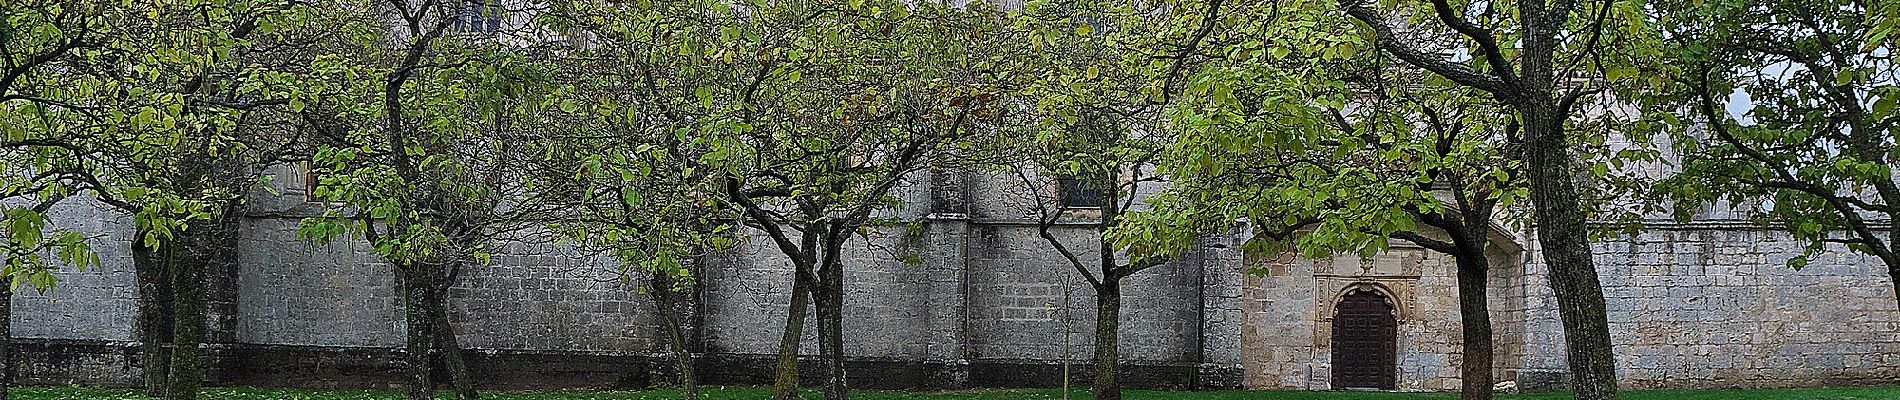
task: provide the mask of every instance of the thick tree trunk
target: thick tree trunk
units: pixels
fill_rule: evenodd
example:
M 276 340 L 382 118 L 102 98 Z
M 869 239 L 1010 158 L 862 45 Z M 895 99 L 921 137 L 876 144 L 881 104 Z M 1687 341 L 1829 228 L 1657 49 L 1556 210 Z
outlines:
M 448 314 L 442 309 L 436 309 L 431 314 L 435 319 L 435 338 L 440 348 L 436 350 L 443 355 L 443 366 L 447 366 L 450 383 L 456 387 L 456 399 L 461 400 L 479 400 L 482 392 L 475 391 L 475 381 L 469 372 L 466 358 L 462 358 L 462 345 L 456 339 L 456 331 L 448 319 Z
M 842 276 L 825 276 L 822 289 L 813 292 L 819 331 L 820 350 L 826 369 L 826 380 L 823 390 L 825 400 L 845 400 L 849 398 L 848 378 L 844 364 L 842 314 L 843 299 Z
M 808 306 L 811 300 L 810 291 L 803 280 L 794 278 L 786 322 L 779 346 L 773 394 L 773 400 L 797 400 L 800 386 L 798 364 L 798 359 L 802 344 L 803 328 Z
M 143 365 L 143 387 L 145 397 L 164 398 L 169 379 L 172 337 L 174 333 L 171 315 L 172 296 L 169 272 L 166 267 L 167 258 L 162 250 L 146 247 L 144 238 L 150 233 L 141 229 L 133 238 L 132 251 L 137 291 L 135 328 L 140 342 Z
M 1890 281 L 1896 295 L 1896 301 L 1900 301 L 1900 263 L 1888 263 Z
M 208 242 L 215 238 L 216 222 L 209 221 L 181 232 L 182 239 L 172 246 L 173 250 L 167 251 L 171 256 L 167 263 L 170 271 L 170 284 L 173 293 L 172 310 L 173 339 L 165 399 L 170 400 L 194 400 L 203 375 L 200 363 L 200 348 L 205 332 L 205 324 L 203 286 L 205 265 L 218 244 Z
M 1455 257 L 1458 270 L 1459 302 L 1461 318 L 1463 364 L 1461 368 L 1462 391 L 1461 400 L 1489 400 L 1493 398 L 1494 345 L 1492 324 L 1488 312 L 1487 279 L 1489 266 L 1483 250 L 1483 238 L 1479 237 L 1478 251 L 1468 249 Z M 1486 234 L 1481 231 L 1478 235 Z
M 1100 286 L 1095 288 L 1097 313 L 1094 346 L 1095 377 L 1093 386 L 1094 400 L 1121 400 L 1121 389 L 1118 378 L 1119 347 L 1119 315 L 1121 304 L 1120 279 L 1104 276 Z
M 679 303 L 676 299 L 678 293 L 673 285 L 674 280 L 667 272 L 656 271 L 650 276 L 648 292 L 655 305 L 664 325 L 679 376 L 679 386 L 683 400 L 700 400 L 693 366 L 694 362 L 685 328 L 681 323 Z
M 404 294 L 405 334 L 405 349 L 403 370 L 407 381 L 404 388 L 408 400 L 432 400 L 433 381 L 430 372 L 429 354 L 434 337 L 432 326 L 433 319 L 429 316 L 431 309 L 428 300 L 433 283 L 432 274 L 424 270 L 430 267 L 420 263 L 403 266 L 398 272 L 405 278 L 402 283 Z
M 10 347 L 11 343 L 11 333 L 10 326 L 12 286 L 9 282 L 0 282 L 0 400 L 9 400 L 13 379 L 13 359 Z
M 448 318 L 446 288 L 439 288 L 431 300 L 432 307 L 431 314 L 439 352 L 445 366 L 449 370 L 452 385 L 459 400 L 479 400 L 479 394 L 476 389 L 469 369 L 462 354 L 459 342 L 454 333 L 453 326 Z
M 1889 241 L 1886 252 L 1877 255 L 1887 267 L 1890 279 L 1890 283 L 1893 287 L 1896 301 L 1900 301 L 1900 223 L 1896 223 L 1889 230 Z M 1900 213 L 1887 213 L 1888 221 L 1900 222 Z
M 1519 109 L 1526 120 L 1526 132 L 1530 142 L 1526 152 L 1537 235 L 1549 273 L 1550 284 L 1557 299 L 1560 318 L 1564 328 L 1573 391 L 1577 400 L 1612 400 L 1617 398 L 1615 362 L 1610 340 L 1604 298 L 1588 241 L 1588 228 L 1575 181 L 1576 168 L 1563 135 L 1564 121 L 1553 104 L 1533 104 Z
M 199 389 L 205 380 L 202 348 L 207 336 L 207 271 L 222 270 L 235 262 L 231 241 L 235 239 L 236 221 L 230 217 L 237 203 L 232 202 L 213 212 L 209 218 L 179 231 L 174 239 L 162 246 L 163 264 L 167 274 L 164 291 L 170 303 L 157 306 L 166 308 L 171 332 L 170 347 L 163 391 L 167 400 L 195 400 Z

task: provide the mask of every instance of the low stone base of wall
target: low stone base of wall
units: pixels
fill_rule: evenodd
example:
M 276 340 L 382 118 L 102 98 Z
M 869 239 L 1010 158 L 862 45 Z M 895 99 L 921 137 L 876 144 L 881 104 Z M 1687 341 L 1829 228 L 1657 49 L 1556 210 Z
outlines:
M 344 389 L 395 389 L 401 386 L 401 352 L 393 348 L 338 347 L 237 344 L 206 345 L 207 377 L 210 385 Z M 649 355 L 478 350 L 463 351 L 475 380 L 487 390 L 594 388 L 633 389 L 667 385 L 678 375 L 672 360 Z M 1063 365 L 1033 360 L 964 360 L 930 361 L 857 358 L 846 361 L 853 388 L 933 390 L 1026 387 L 1059 387 L 1062 383 Z M 19 383 L 45 385 L 136 386 L 141 379 L 142 367 L 137 342 L 14 339 Z M 1238 367 L 1187 363 L 1150 364 L 1132 363 L 1121 367 L 1124 386 L 1135 389 L 1193 390 L 1239 388 L 1241 372 Z M 770 385 L 776 363 L 773 355 L 736 354 L 705 354 L 694 361 L 702 385 Z M 1074 387 L 1087 387 L 1092 381 L 1093 365 L 1079 363 L 1068 366 L 1069 383 Z M 819 386 L 819 361 L 808 356 L 800 361 L 804 386 Z M 439 381 L 446 385 L 447 374 L 439 362 L 433 365 Z
M 337 347 L 239 344 L 206 345 L 207 380 L 210 385 L 344 389 L 399 389 L 401 352 L 393 348 Z M 480 350 L 464 350 L 479 386 L 487 390 L 569 389 L 574 388 L 634 389 L 668 385 L 678 373 L 670 359 L 648 355 Z M 997 359 L 930 361 L 857 358 L 846 361 L 853 387 L 864 389 L 942 390 L 980 388 L 1060 387 L 1064 376 L 1063 365 L 1035 360 Z M 12 347 L 18 384 L 130 387 L 140 384 L 142 368 L 137 342 L 34 339 L 15 338 Z M 1626 390 L 1667 388 L 1700 389 L 1897 385 L 1900 376 L 1882 371 L 1864 373 L 1793 373 L 1783 375 L 1653 379 L 1625 376 L 1622 384 Z M 1240 389 L 1241 367 L 1210 364 L 1136 362 L 1121 367 L 1124 386 L 1133 389 L 1190 390 Z M 704 354 L 694 360 L 702 385 L 769 386 L 776 363 L 771 354 Z M 1562 370 L 1520 370 L 1510 374 L 1522 391 L 1559 391 L 1567 388 L 1568 374 Z M 1072 388 L 1086 388 L 1092 381 L 1092 364 L 1070 364 L 1067 376 Z M 804 386 L 818 387 L 818 359 L 808 357 L 800 361 Z M 446 384 L 447 374 L 439 363 L 434 366 L 439 382 Z
M 14 376 L 17 383 L 31 385 L 130 386 L 137 383 L 142 369 L 137 365 L 139 349 L 136 343 L 124 342 L 16 338 L 11 340 L 11 354 L 14 359 Z
M 1831 370 L 1799 372 L 1771 373 L 1756 371 L 1752 374 L 1736 374 L 1708 377 L 1678 376 L 1632 376 L 1627 372 L 1620 373 L 1619 385 L 1622 390 L 1647 390 L 1670 389 L 1707 390 L 1801 387 L 1852 387 L 1900 385 L 1900 374 L 1889 370 Z M 1564 370 L 1521 370 L 1514 373 L 1516 385 L 1523 392 L 1569 391 L 1570 373 Z

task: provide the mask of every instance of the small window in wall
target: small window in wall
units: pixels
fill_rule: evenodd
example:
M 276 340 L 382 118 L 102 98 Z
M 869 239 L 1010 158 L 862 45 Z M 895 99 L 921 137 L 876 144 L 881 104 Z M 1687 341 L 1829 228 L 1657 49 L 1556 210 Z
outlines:
M 1106 198 L 1103 180 L 1089 179 L 1073 176 L 1067 176 L 1056 179 L 1059 193 L 1058 200 L 1058 205 L 1063 208 L 1099 208 L 1104 206 Z
M 456 0 L 454 30 L 473 33 L 494 33 L 500 30 L 503 11 L 500 0 Z

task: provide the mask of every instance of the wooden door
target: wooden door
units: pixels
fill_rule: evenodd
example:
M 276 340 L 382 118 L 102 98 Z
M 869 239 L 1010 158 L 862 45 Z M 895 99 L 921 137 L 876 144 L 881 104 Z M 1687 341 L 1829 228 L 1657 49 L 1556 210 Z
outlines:
M 1397 320 L 1393 309 L 1384 296 L 1372 291 L 1356 291 L 1345 296 L 1337 306 L 1337 313 L 1333 319 L 1332 340 L 1332 386 L 1337 389 L 1369 389 L 1396 390 L 1396 336 Z

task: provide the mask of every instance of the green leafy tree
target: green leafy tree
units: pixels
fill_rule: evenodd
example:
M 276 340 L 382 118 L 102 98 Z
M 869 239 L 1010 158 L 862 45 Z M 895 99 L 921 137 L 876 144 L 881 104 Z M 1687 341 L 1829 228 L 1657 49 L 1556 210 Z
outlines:
M 1765 224 L 1772 224 L 1807 243 L 1804 253 L 1788 261 L 1797 269 L 1832 243 L 1875 257 L 1886 266 L 1890 277 L 1900 278 L 1900 208 L 1900 177 L 1892 168 L 1900 159 L 1895 137 L 1900 128 L 1900 75 L 1891 54 L 1899 43 L 1891 33 L 1893 4 L 1882 2 L 1834 1 L 1694 2 L 1666 1 L 1654 3 L 1656 19 L 1666 39 L 1664 55 L 1644 73 L 1666 81 L 1661 90 L 1630 94 L 1641 101 L 1654 127 L 1681 157 L 1674 174 L 1655 185 L 1658 199 L 1674 205 L 1676 218 L 1686 220 L 1698 210 L 1718 206 L 1736 207 Z
M 463 272 L 488 262 L 490 243 L 525 227 L 539 226 L 552 202 L 542 201 L 534 187 L 527 156 L 545 151 L 543 133 L 515 126 L 534 126 L 549 118 L 555 87 L 548 63 L 556 54 L 537 41 L 521 10 L 451 0 L 391 1 L 378 3 L 354 2 L 339 5 L 338 13 L 352 13 L 351 23 L 339 31 L 351 46 L 311 63 L 315 75 L 302 90 L 319 95 L 303 101 L 303 113 L 321 143 L 311 162 L 317 181 L 314 196 L 341 205 L 318 217 L 305 219 L 299 234 L 320 241 L 349 236 L 360 237 L 394 268 L 403 296 L 405 327 L 405 391 L 411 399 L 428 399 L 434 382 L 428 366 L 432 350 L 441 357 L 459 399 L 479 398 L 447 312 L 448 292 Z
M 229 262 L 231 216 L 243 193 L 256 183 L 263 164 L 284 153 L 285 133 L 284 90 L 294 75 L 286 69 L 313 31 L 297 29 L 308 7 L 261 2 L 64 2 L 10 11 L 5 35 L 10 66 L 8 98 L 20 112 L 18 130 L 10 133 L 5 151 L 28 163 L 9 165 L 10 173 L 30 173 L 7 196 L 28 195 L 39 202 L 9 216 L 42 225 L 44 212 L 53 202 L 80 193 L 134 217 L 136 228 L 132 247 L 139 290 L 139 334 L 144 349 L 147 394 L 173 399 L 194 399 L 202 374 L 197 352 L 204 333 L 203 272 L 208 263 Z M 69 231 L 54 244 L 66 258 L 80 258 L 86 250 Z M 34 26 L 26 34 L 16 35 L 10 30 L 19 24 Z M 12 49 L 33 49 L 38 45 L 49 49 L 12 53 Z M 35 65 L 56 67 L 30 70 Z
M 149 112 L 130 117 L 115 82 L 93 78 L 78 72 L 90 69 L 82 60 L 110 56 L 111 35 L 123 33 L 115 28 L 129 21 L 136 10 L 104 2 L 11 2 L 0 10 L 0 56 L 4 56 L 4 76 L 0 76 L 0 121 L 6 130 L 0 149 L 4 153 L 5 193 L 0 199 L 6 224 L 6 273 L 11 281 L 1 301 L 10 313 L 11 290 L 27 282 L 43 291 L 56 283 L 52 272 L 61 262 L 82 268 L 99 263 L 83 233 L 49 226 L 46 212 L 69 198 L 90 196 L 120 209 L 137 210 L 146 199 L 161 199 L 163 195 L 133 188 L 112 178 L 121 174 L 112 172 L 139 163 L 122 149 L 144 149 L 149 142 L 144 125 L 132 123 L 152 120 Z M 165 214 L 145 214 L 140 225 L 171 229 L 178 226 L 155 218 Z M 51 263 L 40 255 L 56 251 L 61 258 Z M 0 377 L 0 382 L 11 382 L 11 377 Z
M 138 160 L 117 173 L 133 187 L 175 196 L 176 203 L 139 204 L 140 208 L 119 207 L 125 212 L 184 221 L 175 231 L 162 231 L 163 225 L 145 224 L 136 232 L 133 253 L 140 298 L 138 323 L 146 361 L 147 392 L 171 399 L 194 399 L 203 375 L 198 348 L 205 338 L 205 271 L 235 262 L 236 214 L 246 195 L 262 182 L 264 167 L 301 154 L 293 102 L 303 69 L 329 31 L 323 28 L 324 16 L 314 5 L 259 1 L 238 1 L 157 6 L 149 11 L 143 25 L 131 25 L 126 37 L 118 38 L 118 63 L 135 65 L 132 75 L 115 77 L 124 87 L 137 88 L 135 124 L 148 113 L 172 118 L 156 117 L 160 141 L 132 151 Z
M 696 261 L 709 254 L 730 249 L 735 242 L 737 214 L 722 205 L 725 178 L 703 160 L 713 152 L 708 136 L 699 133 L 718 111 L 708 88 L 702 101 L 700 89 L 731 83 L 732 71 L 718 64 L 724 60 L 697 54 L 681 56 L 696 41 L 714 39 L 716 25 L 704 23 L 714 10 L 692 2 L 655 3 L 631 6 L 607 2 L 575 2 L 558 6 L 546 14 L 545 25 L 565 35 L 591 37 L 604 44 L 577 49 L 571 56 L 571 120 L 553 142 L 559 147 L 537 162 L 544 164 L 542 188 L 575 205 L 554 227 L 568 240 L 614 256 L 622 265 L 623 277 L 645 280 L 644 290 L 660 315 L 678 372 L 683 399 L 700 399 L 694 369 L 693 350 L 681 297 L 692 290 Z
M 1239 59 L 1266 65 L 1215 68 L 1186 89 L 1214 105 L 1248 105 L 1233 112 L 1185 105 L 1177 113 L 1176 127 L 1223 126 L 1242 120 L 1258 132 L 1323 138 L 1315 129 L 1355 133 L 1316 142 L 1292 141 L 1289 154 L 1334 155 L 1301 161 L 1279 160 L 1297 167 L 1278 172 L 1290 191 L 1261 193 L 1316 201 L 1242 208 L 1282 218 L 1255 222 L 1270 238 L 1295 226 L 1316 224 L 1292 242 L 1310 250 L 1357 251 L 1368 255 L 1401 232 L 1421 232 L 1419 223 L 1431 219 L 1449 223 L 1425 225 L 1452 235 L 1451 248 L 1423 240 L 1422 247 L 1482 254 L 1481 227 L 1490 224 L 1492 208 L 1528 197 L 1565 330 L 1573 387 L 1580 399 L 1615 399 L 1615 373 L 1602 294 L 1588 246 L 1589 226 L 1608 168 L 1580 169 L 1576 158 L 1602 151 L 1611 114 L 1578 110 L 1595 104 L 1606 89 L 1639 80 L 1628 58 L 1655 52 L 1636 3 L 1526 0 L 1507 2 L 1370 2 L 1350 1 L 1196 2 L 1180 6 L 1205 9 L 1209 20 L 1222 21 L 1181 41 L 1185 54 L 1222 60 Z M 1375 69 L 1356 69 L 1336 63 L 1364 50 L 1377 53 Z M 1220 157 L 1190 154 L 1167 167 L 1194 171 L 1196 162 L 1219 164 Z M 1435 184 L 1459 190 L 1440 200 L 1419 185 Z M 1253 143 L 1201 142 L 1217 149 L 1251 149 Z M 1337 207 L 1352 213 L 1311 215 L 1301 209 Z M 1225 218 L 1258 216 L 1231 212 L 1180 218 Z M 1461 276 L 1480 278 L 1483 270 L 1461 264 Z M 1483 297 L 1477 283 L 1467 280 L 1460 291 Z M 1483 120 L 1484 109 L 1508 118 Z M 1192 205 L 1205 199 L 1168 199 Z M 1487 395 L 1474 385 L 1467 396 Z M 1522 178 L 1526 191 L 1511 188 Z M 1329 184 L 1301 188 L 1299 182 Z M 1391 169 L 1417 171 L 1394 175 Z
M 0 245 L 5 254 L 6 293 L 0 293 L 0 313 L 10 312 L 11 291 L 27 284 L 43 290 L 57 283 L 52 271 L 63 264 L 82 268 L 98 264 L 84 233 L 49 225 L 47 211 L 74 196 L 106 194 L 117 188 L 100 181 L 96 173 L 105 161 L 93 156 L 96 148 L 109 144 L 104 134 L 114 122 L 73 104 L 72 100 L 92 97 L 101 88 L 62 84 L 64 63 L 74 57 L 97 52 L 103 41 L 92 32 L 107 19 L 97 5 L 54 1 L 31 2 L 9 2 L 0 11 L 0 155 L 6 161 L 0 165 L 0 228 L 5 230 Z
M 1282 40 L 1260 42 L 1239 55 L 1209 62 L 1188 80 L 1171 117 L 1179 138 L 1161 160 L 1171 186 L 1153 200 L 1154 209 L 1137 214 L 1117 235 L 1141 254 L 1173 254 L 1186 248 L 1197 233 L 1229 229 L 1243 222 L 1256 234 L 1248 251 L 1296 253 L 1314 259 L 1349 253 L 1369 258 L 1388 248 L 1394 239 L 1451 256 L 1455 262 L 1462 335 L 1461 393 L 1464 399 L 1491 399 L 1494 344 L 1486 294 L 1495 229 L 1526 196 L 1522 165 L 1508 157 L 1522 141 L 1515 118 L 1496 119 L 1502 107 L 1481 94 L 1377 56 L 1367 57 L 1370 41 L 1351 32 L 1274 31 L 1288 27 L 1338 25 L 1337 15 L 1285 13 L 1282 20 L 1260 21 L 1256 28 Z M 1221 35 L 1203 39 L 1212 45 L 1246 39 Z
M 705 133 L 714 151 L 706 160 L 724 176 L 723 202 L 742 214 L 743 223 L 766 234 L 795 267 L 794 297 L 809 296 L 816 318 L 826 400 L 848 399 L 844 354 L 845 245 L 856 236 L 864 235 L 876 212 L 899 204 L 892 192 L 911 174 L 942 158 L 975 130 L 975 126 L 994 112 L 991 90 L 979 72 L 980 49 L 1002 20 L 978 3 L 969 11 L 928 3 L 867 1 L 845 4 L 803 3 L 766 6 L 760 37 L 772 38 L 759 48 L 772 57 L 749 69 L 745 86 L 730 85 L 718 90 L 727 99 L 726 127 Z M 799 320 L 804 313 L 795 300 L 784 339 L 795 352 Z
M 1157 45 L 1166 41 L 1166 21 L 1181 14 L 1125 2 L 1032 2 L 1015 12 L 1002 51 L 1006 56 L 1002 74 L 1011 92 L 1008 102 L 1020 104 L 1023 111 L 1004 116 L 1003 136 L 984 142 L 991 157 L 977 158 L 1022 182 L 1021 192 L 1035 199 L 1038 234 L 1094 291 L 1096 313 L 1093 339 L 1094 399 L 1121 399 L 1119 375 L 1119 331 L 1125 280 L 1167 262 L 1169 257 L 1130 258 L 1111 235 L 1140 204 L 1142 194 L 1162 185 L 1155 171 L 1160 153 L 1171 143 L 1172 135 L 1162 123 L 1162 89 L 1150 80 L 1176 63 L 1154 63 L 1154 55 L 1167 53 Z M 1093 233 L 1080 243 L 1057 234 L 1057 226 L 1080 223 Z
M 1583 169 L 1578 155 L 1598 148 L 1605 139 L 1604 119 L 1611 114 L 1581 111 L 1582 107 L 1600 105 L 1601 95 L 1610 87 L 1625 87 L 1648 79 L 1634 74 L 1631 58 L 1652 57 L 1657 53 L 1653 34 L 1646 26 L 1640 3 L 1615 1 L 1519 0 L 1504 2 L 1467 2 L 1443 0 L 1424 2 L 1373 2 L 1346 0 L 1333 4 L 1298 3 L 1302 9 L 1349 16 L 1382 54 L 1462 87 L 1480 92 L 1498 101 L 1520 124 L 1525 145 L 1511 157 L 1524 163 L 1536 233 L 1564 328 L 1571 383 L 1577 399 L 1616 399 L 1615 359 L 1611 348 L 1605 304 L 1589 244 L 1596 186 L 1604 169 Z
M 983 5 L 965 9 L 890 1 L 812 2 L 745 2 L 707 1 L 658 4 L 596 4 L 594 12 L 564 23 L 591 32 L 608 47 L 651 47 L 612 55 L 624 68 L 612 73 L 634 81 L 624 98 L 597 107 L 603 115 L 631 114 L 611 121 L 638 132 L 650 149 L 603 157 L 597 165 L 607 166 L 650 153 L 669 169 L 639 175 L 662 176 L 651 183 L 675 188 L 642 193 L 666 193 L 664 202 L 698 198 L 713 205 L 712 214 L 730 215 L 752 232 L 765 235 L 794 265 L 793 291 L 780 348 L 775 398 L 796 398 L 797 358 L 807 313 L 815 311 L 826 399 L 846 399 L 843 311 L 846 244 L 871 229 L 878 212 L 899 204 L 892 193 L 908 175 L 941 159 L 989 113 L 992 95 L 978 72 L 980 53 L 973 52 L 1003 20 Z
M 626 128 L 651 126 L 645 121 L 625 121 L 627 115 L 653 115 L 639 113 L 638 101 L 625 103 L 596 98 L 599 102 L 597 120 L 570 125 L 588 130 L 557 138 L 548 159 L 537 160 L 548 167 L 537 185 L 561 199 L 569 199 L 570 212 L 557 215 L 561 222 L 551 225 L 561 236 L 583 248 L 611 255 L 620 262 L 624 280 L 640 279 L 661 320 L 679 376 L 682 396 L 689 400 L 700 399 L 694 370 L 693 345 L 684 316 L 692 315 L 680 297 L 692 291 L 697 261 L 708 254 L 730 249 L 735 242 L 733 220 L 710 196 L 721 182 L 691 160 L 678 157 L 697 153 L 689 144 L 672 140 L 671 130 L 640 131 Z M 660 132 L 662 139 L 642 135 Z
M 671 294 L 690 282 L 692 255 L 729 246 L 725 239 L 738 217 L 725 202 L 725 176 L 709 163 L 717 159 L 708 130 L 733 129 L 732 116 L 738 107 L 731 93 L 748 89 L 734 82 L 766 82 L 793 72 L 767 78 L 754 59 L 732 57 L 737 54 L 778 54 L 759 51 L 781 41 L 766 42 L 759 32 L 766 26 L 742 19 L 733 3 L 725 1 L 634 3 L 596 1 L 561 4 L 546 15 L 545 25 L 565 35 L 590 38 L 603 44 L 580 49 L 574 59 L 587 61 L 578 67 L 573 95 L 582 105 L 572 106 L 582 117 L 584 130 L 559 140 L 562 145 L 591 151 L 566 154 L 552 152 L 548 176 L 561 173 L 550 190 L 573 193 L 579 217 L 561 226 L 565 236 L 612 253 L 631 271 L 649 272 L 649 293 L 663 315 L 672 316 Z M 780 398 L 796 396 L 798 347 L 810 295 L 800 292 L 793 296 L 790 324 L 782 342 L 775 391 Z M 683 332 L 668 333 L 680 371 L 683 396 L 690 399 L 698 396 Z M 670 332 L 681 328 L 676 321 L 668 321 Z M 678 283 L 662 288 L 655 285 L 669 281 Z

